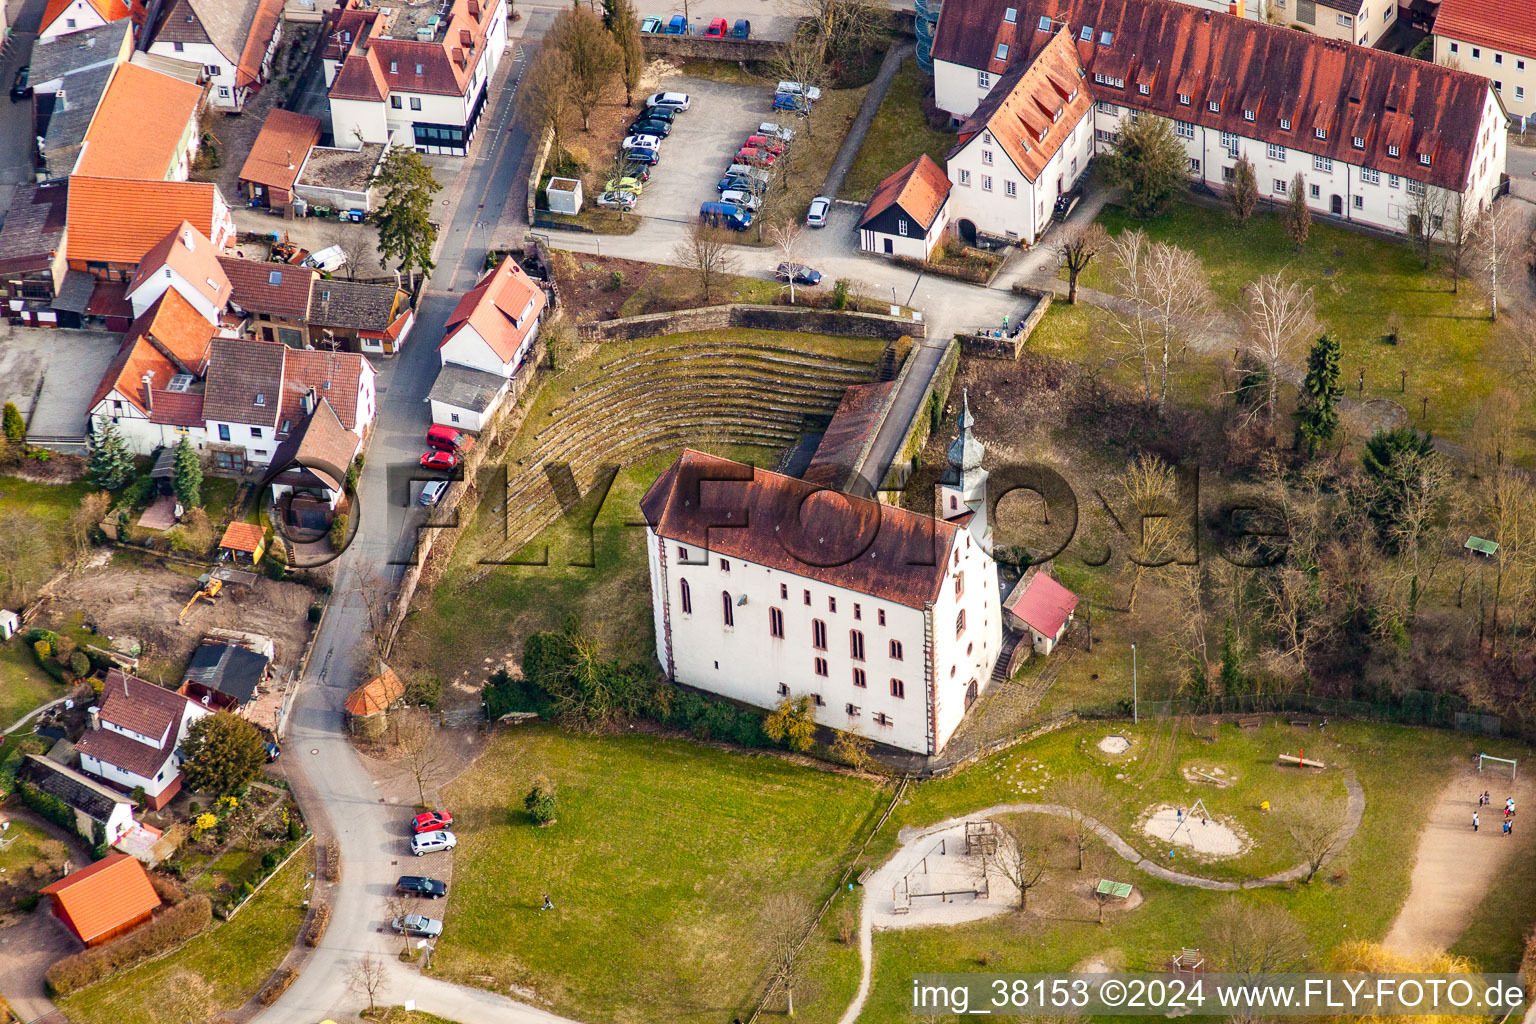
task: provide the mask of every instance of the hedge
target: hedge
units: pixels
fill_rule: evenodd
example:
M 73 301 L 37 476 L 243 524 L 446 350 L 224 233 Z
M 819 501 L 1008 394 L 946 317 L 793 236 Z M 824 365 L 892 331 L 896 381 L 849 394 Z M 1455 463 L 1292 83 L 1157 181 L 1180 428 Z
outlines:
M 187 896 L 186 891 L 176 879 L 168 875 L 157 873 L 150 873 L 149 878 L 155 891 L 162 901 L 169 906 L 176 906 L 185 900 Z
M 144 924 L 119 938 L 61 959 L 48 968 L 45 976 L 50 996 L 58 998 L 94 983 L 150 957 L 163 953 L 193 937 L 209 925 L 212 919 L 212 904 L 206 895 L 196 894 L 163 911 Z
M 327 902 L 320 902 L 315 905 L 305 937 L 305 944 L 310 947 L 318 946 L 327 928 L 331 915 L 331 905 Z
M 339 844 L 335 839 L 327 841 L 325 849 L 325 878 L 331 882 L 340 882 L 341 862 L 339 848 Z
M 17 791 L 24 804 L 47 820 L 73 834 L 79 834 L 75 812 L 64 801 L 40 789 L 31 783 L 23 781 L 18 784 Z M 83 839 L 91 840 L 91 835 L 80 835 Z
M 282 995 L 298 976 L 298 971 L 292 967 L 283 967 L 276 972 L 258 994 L 257 999 L 262 1006 L 270 1006 Z

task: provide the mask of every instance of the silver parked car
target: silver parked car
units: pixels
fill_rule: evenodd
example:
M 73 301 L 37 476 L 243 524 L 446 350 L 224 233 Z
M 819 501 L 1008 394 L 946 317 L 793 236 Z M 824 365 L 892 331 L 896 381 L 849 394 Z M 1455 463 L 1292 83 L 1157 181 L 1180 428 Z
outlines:
M 428 917 L 418 914 L 412 914 L 392 919 L 391 927 L 395 932 L 407 935 L 431 938 L 439 937 L 443 931 L 443 924 L 441 920 Z
M 414 835 L 411 842 L 411 851 L 413 855 L 420 856 L 430 853 L 450 851 L 456 847 L 456 836 L 451 832 L 442 830 Z
M 817 196 L 811 202 L 807 216 L 806 223 L 813 228 L 825 228 L 832 201 L 826 196 Z

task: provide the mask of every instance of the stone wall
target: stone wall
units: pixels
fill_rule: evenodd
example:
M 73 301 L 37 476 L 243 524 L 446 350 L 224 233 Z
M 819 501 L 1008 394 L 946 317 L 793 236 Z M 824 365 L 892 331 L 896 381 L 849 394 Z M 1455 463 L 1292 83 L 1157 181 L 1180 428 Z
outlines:
M 939 411 L 937 419 L 942 420 L 942 412 L 958 368 L 961 345 L 953 339 L 946 349 L 916 409 L 894 460 L 881 484 L 879 499 L 890 504 L 899 504 L 903 490 L 915 467 L 916 460 L 929 438 L 935 417 L 932 410 L 936 406 Z
M 882 314 L 759 305 L 729 304 L 623 318 L 583 325 L 582 337 L 599 342 L 635 340 L 670 334 L 736 328 L 813 333 L 837 336 L 867 337 L 894 340 L 905 335 L 919 341 L 926 337 L 926 323 Z
M 1051 292 L 1015 285 L 1012 290 L 1017 294 L 1035 298 L 1036 303 L 1013 334 L 999 337 L 990 332 L 956 335 L 965 354 L 991 358 L 1018 359 L 1033 330 L 1038 326 L 1055 298 Z
M 646 34 L 641 37 L 646 58 L 653 58 L 663 55 L 684 58 L 731 61 L 771 61 L 779 57 L 784 47 L 782 42 L 764 39 L 713 39 L 695 35 L 689 36 Z M 728 19 L 733 25 L 735 19 Z

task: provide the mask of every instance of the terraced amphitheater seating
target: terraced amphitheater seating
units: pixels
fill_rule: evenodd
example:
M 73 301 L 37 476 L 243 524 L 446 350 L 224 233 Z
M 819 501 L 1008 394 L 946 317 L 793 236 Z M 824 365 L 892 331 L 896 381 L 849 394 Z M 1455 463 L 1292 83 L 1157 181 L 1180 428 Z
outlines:
M 742 304 L 723 305 L 622 318 L 585 325 L 582 329 L 583 337 L 597 341 L 635 340 L 687 332 L 739 328 L 893 339 L 905 336 L 920 340 L 926 338 L 926 323 L 905 318 L 843 310 L 820 310 L 795 307 Z
M 605 352 L 580 368 L 582 379 L 569 387 L 568 396 L 536 421 L 530 418 L 507 461 L 506 500 L 494 503 L 506 520 L 505 530 L 492 531 L 472 557 L 494 562 L 508 560 L 527 542 L 558 519 L 563 511 L 545 473 L 545 464 L 564 461 L 584 489 L 604 464 L 626 464 L 682 445 L 712 442 L 783 447 L 795 443 L 808 422 L 825 423 L 848 386 L 873 381 L 882 367 L 878 360 L 866 362 L 754 341 L 733 344 L 710 340 L 694 344 L 683 342 Z M 493 569 L 488 566 L 472 576 L 469 585 Z M 793 345 L 793 333 L 783 343 Z

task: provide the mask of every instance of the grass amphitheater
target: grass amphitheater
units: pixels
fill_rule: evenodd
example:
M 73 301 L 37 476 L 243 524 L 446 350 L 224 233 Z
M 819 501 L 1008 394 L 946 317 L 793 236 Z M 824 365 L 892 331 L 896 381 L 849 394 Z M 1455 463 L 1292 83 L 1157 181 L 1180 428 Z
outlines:
M 684 445 L 773 469 L 804 432 L 823 427 L 849 385 L 866 383 L 895 372 L 895 347 L 882 340 L 734 329 L 612 343 L 546 381 L 504 457 L 505 486 L 483 486 L 474 508 L 459 511 L 465 531 L 433 592 L 417 594 L 415 612 L 398 646 L 406 666 L 430 667 L 445 679 L 477 687 L 488 670 L 515 658 L 529 632 L 557 625 L 568 610 L 583 617 L 616 654 L 648 659 L 652 649 L 643 535 L 637 508 L 640 497 Z M 566 462 L 585 498 L 567 519 L 561 514 L 578 496 L 555 493 L 545 466 Z M 590 536 L 576 524 L 592 520 L 595 495 L 587 493 L 606 464 L 620 469 L 597 513 Z M 502 563 L 538 561 L 547 546 L 548 565 Z

